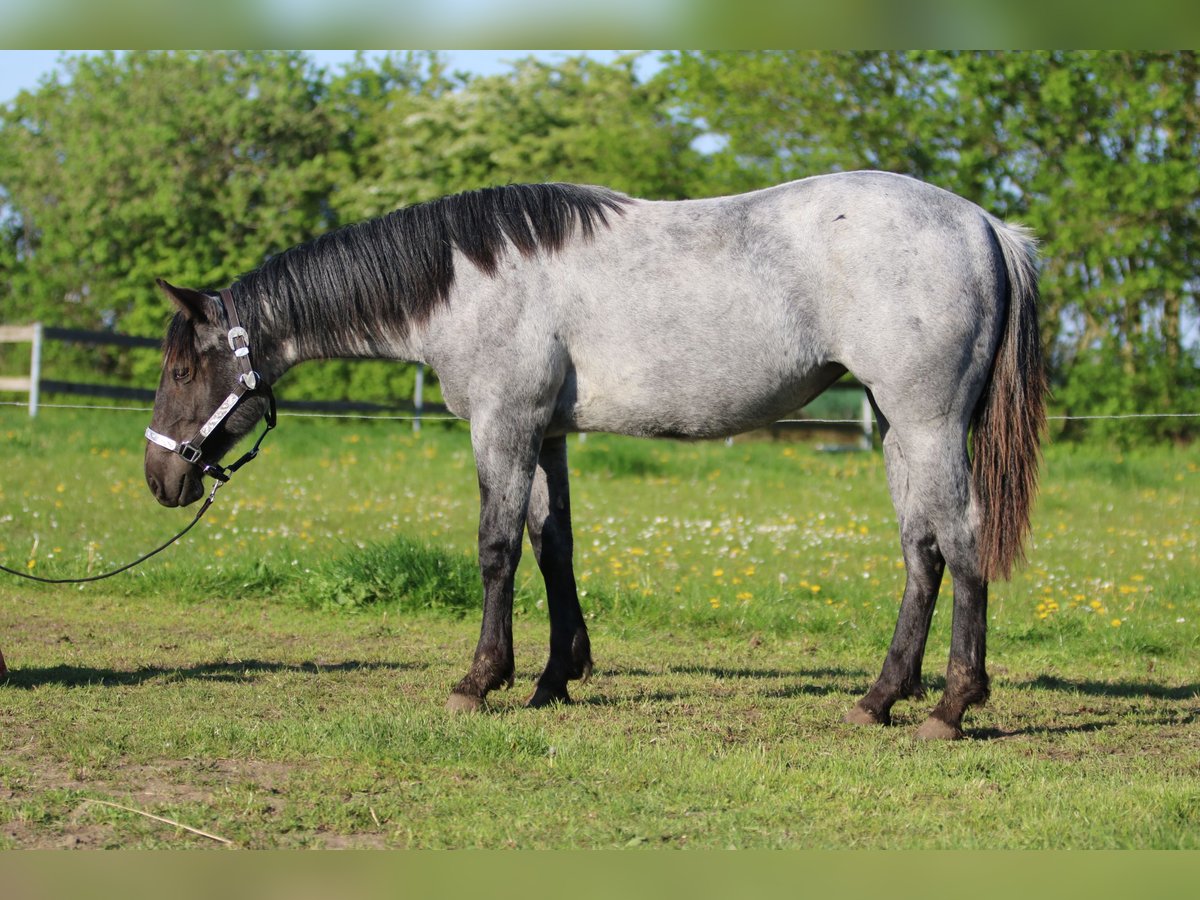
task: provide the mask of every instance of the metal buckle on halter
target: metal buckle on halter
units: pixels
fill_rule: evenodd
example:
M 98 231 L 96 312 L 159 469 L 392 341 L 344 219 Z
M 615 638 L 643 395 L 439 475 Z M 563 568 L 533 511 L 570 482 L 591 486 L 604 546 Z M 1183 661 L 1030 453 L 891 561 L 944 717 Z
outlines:
M 201 450 L 193 446 L 186 441 L 179 444 L 176 451 L 186 462 L 193 464 L 198 464 L 201 457 Z
M 239 380 L 244 384 L 248 391 L 254 391 L 258 385 L 258 374 L 252 370 L 251 371 L 244 373 L 239 376 Z
M 227 337 L 230 347 L 233 351 L 236 357 L 246 357 L 250 354 L 248 335 L 244 327 L 236 326 L 229 330 Z M 237 347 L 234 341 L 240 338 L 245 344 L 241 347 Z

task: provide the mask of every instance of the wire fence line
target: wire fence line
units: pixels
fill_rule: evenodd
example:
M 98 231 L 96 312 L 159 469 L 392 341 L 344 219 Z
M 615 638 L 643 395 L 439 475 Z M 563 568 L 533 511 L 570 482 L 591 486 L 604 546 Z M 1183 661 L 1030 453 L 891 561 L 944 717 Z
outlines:
M 279 410 L 277 416 L 282 417 L 348 419 L 403 421 L 467 421 L 453 415 L 421 414 L 398 415 L 355 413 L 327 413 Z M 137 406 L 114 406 L 83 404 L 59 404 L 41 402 L 38 409 L 57 409 L 135 412 L 146 414 L 153 412 L 153 407 Z M 25 407 L 26 403 L 19 401 L 0 401 L 0 406 L 14 406 Z
M 393 421 L 468 421 L 453 415 L 420 414 L 400 415 L 357 413 L 328 413 L 282 410 L 277 414 L 281 417 Z M 1054 415 L 1046 417 L 1050 421 L 1078 421 L 1144 419 L 1200 418 L 1200 412 L 1184 413 L 1149 413 L 1070 415 Z M 112 406 L 85 404 L 40 403 L 40 408 L 151 413 L 154 408 L 143 406 Z M 778 420 L 773 424 L 809 424 L 856 425 L 861 423 L 860 419 L 803 418 Z M 26 403 L 19 401 L 0 401 L 0 406 L 26 407 Z

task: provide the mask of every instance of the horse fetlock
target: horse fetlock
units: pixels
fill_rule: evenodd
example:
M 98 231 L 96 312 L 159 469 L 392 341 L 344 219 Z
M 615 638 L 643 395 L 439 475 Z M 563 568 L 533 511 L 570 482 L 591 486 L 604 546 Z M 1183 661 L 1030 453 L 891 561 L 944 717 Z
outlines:
M 573 702 L 567 690 L 565 683 L 543 683 L 540 679 L 532 695 L 528 698 L 525 704 L 527 708 L 541 708 L 552 705 L 569 704 Z
M 876 724 L 891 725 L 890 709 L 896 702 L 909 696 L 907 683 L 898 684 L 882 676 L 843 719 L 851 724 Z
M 943 695 L 926 720 L 918 730 L 916 737 L 921 740 L 960 740 L 964 735 L 961 725 L 964 714 L 968 707 L 984 702 L 987 698 L 986 677 L 983 682 L 975 681 L 968 682 L 950 681 Z
M 514 665 L 510 657 L 505 663 L 497 663 L 489 657 L 477 655 L 469 671 L 453 690 L 447 707 L 456 709 L 467 708 L 478 709 L 489 692 L 498 688 L 510 689 L 514 683 Z
M 593 662 L 590 656 L 581 662 L 577 661 L 576 666 L 570 677 L 575 680 L 579 680 L 581 684 L 585 684 L 590 680 L 593 670 Z
M 464 683 L 470 682 L 477 686 L 482 694 L 501 687 L 508 689 L 514 685 L 515 665 L 511 651 L 506 652 L 484 653 L 477 653 Z
M 945 695 L 942 702 L 965 710 L 969 706 L 985 704 L 990 695 L 990 680 L 986 672 L 981 669 L 972 668 L 953 660 L 948 665 Z
M 593 662 L 590 651 L 590 642 L 586 629 L 581 628 L 574 637 L 571 649 L 572 667 L 568 677 L 585 683 L 590 679 L 593 669 Z

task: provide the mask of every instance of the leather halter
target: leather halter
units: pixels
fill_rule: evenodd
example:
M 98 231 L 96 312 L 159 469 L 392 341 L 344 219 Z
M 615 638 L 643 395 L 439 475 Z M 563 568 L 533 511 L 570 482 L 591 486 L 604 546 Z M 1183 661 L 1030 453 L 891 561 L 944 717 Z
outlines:
M 148 441 L 180 456 L 189 463 L 198 466 L 204 474 L 209 475 L 221 482 L 228 481 L 230 475 L 256 455 L 263 439 L 276 423 L 276 407 L 273 392 L 251 365 L 248 335 L 240 323 L 230 288 L 219 291 L 228 326 L 227 340 L 240 369 L 237 383 L 230 393 L 190 439 L 179 441 L 146 427 L 145 436 Z M 245 396 L 254 393 L 265 394 L 270 404 L 265 415 L 267 427 L 248 453 L 227 468 L 201 459 L 203 442 L 229 417 Z

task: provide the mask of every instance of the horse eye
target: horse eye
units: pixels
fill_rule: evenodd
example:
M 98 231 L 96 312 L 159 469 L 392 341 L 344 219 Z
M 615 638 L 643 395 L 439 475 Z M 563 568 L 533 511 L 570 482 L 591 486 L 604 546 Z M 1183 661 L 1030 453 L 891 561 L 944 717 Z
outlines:
M 172 370 L 172 375 L 175 380 L 181 381 L 187 378 L 190 373 L 190 369 L 187 367 L 174 367 Z

